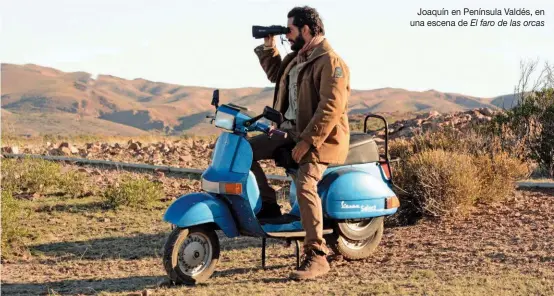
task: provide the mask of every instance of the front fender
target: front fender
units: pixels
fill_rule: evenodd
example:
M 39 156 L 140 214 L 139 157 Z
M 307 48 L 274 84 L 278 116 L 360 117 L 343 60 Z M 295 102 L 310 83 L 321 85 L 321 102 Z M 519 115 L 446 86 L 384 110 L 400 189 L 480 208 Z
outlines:
M 208 223 L 215 222 L 227 237 L 237 237 L 239 233 L 234 220 L 228 207 L 225 202 L 215 197 L 210 194 L 201 192 L 184 195 L 179 198 L 170 205 L 163 216 L 164 221 L 174 224 L 180 227 L 186 227 Z

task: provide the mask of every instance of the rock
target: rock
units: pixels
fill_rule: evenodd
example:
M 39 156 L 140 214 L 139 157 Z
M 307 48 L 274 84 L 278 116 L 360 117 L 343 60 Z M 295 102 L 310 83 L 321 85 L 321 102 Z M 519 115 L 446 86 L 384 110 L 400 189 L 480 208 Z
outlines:
M 18 146 L 6 146 L 8 147 L 3 147 L 2 150 L 3 153 L 18 154 L 19 154 L 19 150 Z
M 183 155 L 179 156 L 179 161 L 187 162 L 192 161 L 192 156 L 189 154 L 185 155 Z
M 402 130 L 398 133 L 395 134 L 396 137 L 410 137 L 414 136 L 414 130 L 416 130 L 412 127 L 409 127 Z
M 71 148 L 63 146 L 65 147 L 58 148 L 58 151 L 62 154 L 60 155 L 65 155 L 67 156 L 72 154 Z
M 142 149 L 142 144 L 139 142 L 131 142 L 128 146 L 127 150 L 128 149 L 133 151 L 137 151 Z
M 479 111 L 481 114 L 491 117 L 494 116 L 494 114 L 492 110 L 488 108 L 484 107 L 486 108 L 480 108 Z
M 67 155 L 72 154 L 78 154 L 79 152 L 79 150 L 74 146 L 67 142 L 62 142 L 58 147 L 63 153 Z M 63 149 L 66 148 L 68 149 Z

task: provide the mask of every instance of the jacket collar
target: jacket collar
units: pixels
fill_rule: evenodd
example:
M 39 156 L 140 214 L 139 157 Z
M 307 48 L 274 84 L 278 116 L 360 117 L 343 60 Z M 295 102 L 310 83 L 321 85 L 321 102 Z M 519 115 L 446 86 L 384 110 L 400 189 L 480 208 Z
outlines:
M 308 57 L 306 61 L 306 64 L 311 62 L 317 58 L 333 50 L 333 49 L 327 39 L 325 38 L 319 45 L 314 48 L 312 52 Z M 298 54 L 299 53 L 294 51 L 290 53 L 284 58 L 285 62 L 294 61 L 295 58 Z
M 327 40 L 327 38 L 325 38 L 318 46 L 314 48 L 312 52 L 308 57 L 306 61 L 306 63 L 310 63 L 311 62 L 317 58 L 333 50 L 330 44 Z

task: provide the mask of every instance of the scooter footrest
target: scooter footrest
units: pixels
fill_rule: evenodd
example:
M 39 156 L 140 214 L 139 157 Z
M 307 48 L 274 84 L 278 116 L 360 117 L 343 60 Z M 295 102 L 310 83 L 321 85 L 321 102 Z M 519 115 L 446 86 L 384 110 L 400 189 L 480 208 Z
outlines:
M 303 238 L 307 235 L 305 231 L 299 231 L 297 232 L 269 232 L 266 234 L 270 237 L 275 238 Z M 324 229 L 323 232 L 324 235 L 333 233 L 333 229 Z
M 300 217 L 294 215 L 286 214 L 276 218 L 263 218 L 258 221 L 262 225 L 268 224 L 277 225 L 292 223 L 293 222 L 300 221 Z

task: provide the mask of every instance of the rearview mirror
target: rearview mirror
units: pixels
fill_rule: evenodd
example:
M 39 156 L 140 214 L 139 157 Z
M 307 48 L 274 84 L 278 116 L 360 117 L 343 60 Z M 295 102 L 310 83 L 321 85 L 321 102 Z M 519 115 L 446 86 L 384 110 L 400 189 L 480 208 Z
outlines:
M 215 108 L 217 109 L 219 104 L 219 89 L 215 89 L 213 93 L 213 95 L 211 105 L 216 107 Z
M 264 109 L 263 113 L 263 117 L 269 120 L 278 124 L 278 125 L 282 123 L 284 120 L 283 115 L 278 111 L 274 109 L 267 106 Z

